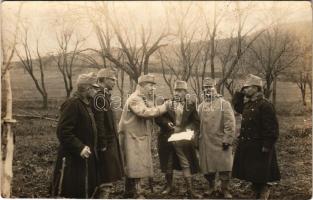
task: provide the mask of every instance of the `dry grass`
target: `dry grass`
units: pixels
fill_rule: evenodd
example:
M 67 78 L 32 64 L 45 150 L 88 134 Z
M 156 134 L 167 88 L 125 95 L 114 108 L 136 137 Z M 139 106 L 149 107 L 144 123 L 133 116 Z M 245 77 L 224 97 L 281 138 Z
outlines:
M 56 155 L 58 143 L 55 133 L 56 129 L 56 122 L 39 119 L 18 119 L 19 123 L 15 125 L 14 130 L 16 137 L 16 147 L 14 157 L 14 162 L 13 197 L 42 198 L 49 198 L 48 189 Z M 273 188 L 272 199 L 308 199 L 311 195 L 311 173 L 312 169 L 311 165 L 312 157 L 311 151 L 312 147 L 311 130 L 311 117 L 309 114 L 302 116 L 279 116 L 280 126 L 280 135 L 277 148 L 279 163 L 282 175 L 282 179 L 279 185 Z M 178 189 L 174 194 L 165 196 L 159 194 L 164 184 L 164 178 L 159 169 L 158 157 L 156 146 L 156 136 L 154 136 L 152 150 L 155 170 L 154 185 L 156 193 L 150 193 L 146 183 L 144 187 L 147 191 L 147 198 L 186 198 L 185 193 L 185 185 L 183 181 L 181 172 L 177 172 L 175 176 L 175 185 Z M 251 198 L 252 194 L 248 183 L 233 179 L 231 189 L 235 198 Z M 56 106 L 47 111 L 39 109 L 35 109 L 36 105 L 34 101 L 34 105 L 29 105 L 25 108 L 29 112 L 34 112 L 54 117 L 58 114 Z M 203 193 L 207 187 L 207 183 L 201 174 L 196 175 L 194 184 L 196 191 Z M 122 198 L 123 184 L 121 180 L 115 186 L 111 194 L 110 198 Z M 15 106 L 17 110 L 22 108 L 24 104 L 20 104 Z M 214 197 L 219 199 L 219 196 Z
M 284 83 L 280 82 L 278 85 L 277 106 L 277 111 L 279 115 L 280 127 L 280 135 L 277 146 L 278 159 L 282 175 L 282 179 L 279 185 L 273 188 L 273 192 L 270 197 L 273 199 L 307 199 L 311 197 L 312 163 L 312 148 L 311 113 L 309 109 L 301 106 L 300 101 L 300 95 L 295 85 L 290 83 Z M 14 127 L 16 146 L 13 165 L 14 174 L 13 183 L 13 197 L 42 198 L 49 198 L 48 190 L 56 154 L 58 143 L 56 136 L 56 123 L 54 122 L 41 119 L 26 119 L 18 118 L 19 122 Z M 58 114 L 58 108 L 64 100 L 65 93 L 62 80 L 58 74 L 51 69 L 47 75 L 47 86 L 50 97 L 49 110 L 41 110 L 40 96 L 37 92 L 28 76 L 20 69 L 15 69 L 13 78 L 14 108 L 14 113 L 21 113 L 25 112 L 45 115 L 55 119 Z M 152 149 L 155 171 L 154 183 L 155 193 L 146 192 L 148 198 L 186 198 L 185 186 L 180 172 L 175 173 L 175 185 L 178 189 L 174 194 L 165 196 L 159 194 L 164 184 L 164 178 L 159 169 L 158 157 L 156 146 L 156 136 L 154 136 Z M 252 194 L 248 183 L 236 180 L 232 180 L 232 184 L 231 189 L 235 198 L 252 198 Z M 196 191 L 203 193 L 207 187 L 207 183 L 201 174 L 197 174 L 194 183 Z M 122 198 L 123 182 L 119 181 L 115 186 L 111 193 L 111 198 Z M 165 83 L 160 75 L 157 75 L 160 84 L 157 91 L 167 97 L 169 96 L 169 92 Z M 115 90 L 112 94 L 117 95 L 120 94 Z M 144 188 L 148 190 L 146 183 Z

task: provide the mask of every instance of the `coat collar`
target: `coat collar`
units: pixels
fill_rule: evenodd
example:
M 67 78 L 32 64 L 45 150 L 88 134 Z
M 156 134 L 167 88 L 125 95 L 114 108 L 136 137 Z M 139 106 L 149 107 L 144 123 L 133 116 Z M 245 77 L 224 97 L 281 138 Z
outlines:
M 263 99 L 263 93 L 262 92 L 258 92 L 254 94 L 249 100 L 249 101 L 253 102 L 258 100 Z
M 208 97 L 206 95 L 204 99 L 205 101 L 206 102 L 214 101 L 214 100 L 222 97 L 222 95 L 217 93 L 213 96 Z
M 79 99 L 84 105 L 89 106 L 90 104 L 90 103 L 87 98 L 83 97 L 77 90 L 73 95 L 73 97 L 75 97 Z

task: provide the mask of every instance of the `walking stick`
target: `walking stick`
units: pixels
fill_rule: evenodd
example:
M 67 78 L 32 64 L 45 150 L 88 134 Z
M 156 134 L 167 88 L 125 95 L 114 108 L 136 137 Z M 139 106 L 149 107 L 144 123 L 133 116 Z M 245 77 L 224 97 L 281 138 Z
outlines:
M 153 177 L 150 177 L 148 178 L 149 186 L 151 193 L 154 193 L 153 182 Z
M 88 158 L 85 158 L 85 198 L 88 199 Z
M 65 168 L 66 164 L 66 158 L 64 157 L 63 156 L 62 161 L 61 173 L 58 187 L 58 197 L 62 196 L 61 195 L 63 183 L 64 173 Z

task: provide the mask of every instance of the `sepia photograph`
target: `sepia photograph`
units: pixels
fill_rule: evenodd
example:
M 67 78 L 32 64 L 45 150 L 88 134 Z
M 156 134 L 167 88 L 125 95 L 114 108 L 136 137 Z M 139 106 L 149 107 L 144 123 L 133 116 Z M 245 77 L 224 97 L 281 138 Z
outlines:
M 312 198 L 312 99 L 313 1 L 4 1 L 0 3 L 1 45 L 1 198 L 80 199 L 280 199 L 288 200 Z

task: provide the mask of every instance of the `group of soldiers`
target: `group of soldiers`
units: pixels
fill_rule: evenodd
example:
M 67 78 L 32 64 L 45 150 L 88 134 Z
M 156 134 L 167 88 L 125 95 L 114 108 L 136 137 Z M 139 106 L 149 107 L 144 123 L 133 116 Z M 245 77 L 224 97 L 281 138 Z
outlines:
M 155 76 L 149 74 L 140 76 L 136 90 L 126 101 L 117 128 L 112 108 L 111 92 L 115 85 L 116 77 L 112 69 L 102 69 L 97 73 L 81 74 L 77 81 L 77 90 L 74 95 L 63 103 L 57 129 L 57 136 L 60 143 L 51 189 L 51 194 L 56 197 L 77 198 L 108 198 L 113 183 L 124 178 L 125 184 L 123 198 L 145 198 L 145 193 L 141 187 L 142 179 L 153 177 L 153 163 L 151 149 L 153 122 L 161 128 L 158 134 L 158 151 L 161 171 L 165 174 L 166 184 L 161 194 L 170 194 L 175 190 L 173 182 L 173 170 L 181 170 L 186 183 L 188 198 L 202 198 L 193 188 L 192 176 L 197 173 L 202 173 L 208 182 L 208 190 L 205 194 L 209 196 L 216 192 L 221 193 L 224 198 L 233 198 L 230 189 L 230 181 L 232 177 L 252 182 L 252 188 L 255 193 L 255 198 L 268 199 L 271 183 L 281 180 L 276 158 L 275 145 L 278 135 L 278 122 L 273 105 L 262 96 L 262 79 L 254 75 L 248 75 L 243 86 L 234 96 L 231 103 L 217 93 L 215 80 L 207 77 L 203 83 L 203 100 L 199 106 L 187 97 L 188 93 L 187 82 L 178 80 L 175 82 L 173 98 L 158 104 L 154 102 L 156 84 Z M 191 140 L 168 141 L 172 134 L 184 132 L 192 129 L 194 135 Z M 234 111 L 242 115 L 241 129 L 239 137 L 235 138 L 236 126 Z M 219 191 L 217 185 L 217 176 L 220 180 L 221 184 Z M 233 143 L 237 143 L 234 156 L 233 154 Z

